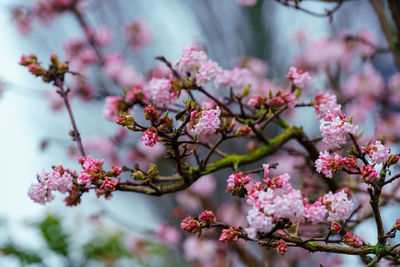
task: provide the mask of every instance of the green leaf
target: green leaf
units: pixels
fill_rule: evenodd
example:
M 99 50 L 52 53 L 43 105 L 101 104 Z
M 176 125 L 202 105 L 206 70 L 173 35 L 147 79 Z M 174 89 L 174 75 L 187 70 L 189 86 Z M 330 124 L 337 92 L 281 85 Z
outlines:
M 52 215 L 49 215 L 38 225 L 44 239 L 49 249 L 60 255 L 67 256 L 68 254 L 68 237 L 61 225 L 60 220 L 56 217 Z
M 110 262 L 114 261 L 122 257 L 132 257 L 132 255 L 126 251 L 123 244 L 121 239 L 121 235 L 118 234 L 109 236 L 101 237 L 97 237 L 93 239 L 83 246 L 83 252 L 87 259 L 91 259 Z
M 9 243 L 4 246 L 5 247 L 0 247 L 0 253 L 6 255 L 17 257 L 20 261 L 20 262 L 24 264 L 28 264 L 41 263 L 42 261 L 41 257 L 37 254 L 32 252 L 28 252 L 21 249 L 16 248 L 13 244 Z

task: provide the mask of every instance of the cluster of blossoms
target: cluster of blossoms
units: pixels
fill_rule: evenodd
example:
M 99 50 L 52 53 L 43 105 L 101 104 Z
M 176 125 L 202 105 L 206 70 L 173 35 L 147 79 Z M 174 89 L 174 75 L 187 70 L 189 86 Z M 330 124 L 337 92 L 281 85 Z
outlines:
M 217 105 L 216 109 L 208 109 L 202 110 L 199 114 L 196 110 L 191 112 L 191 123 L 194 127 L 190 130 L 192 134 L 203 135 L 209 135 L 214 134 L 221 124 L 220 117 L 221 112 L 218 106 Z
M 252 96 L 248 101 L 248 105 L 255 107 L 257 109 L 264 106 L 264 105 L 268 105 L 272 107 L 273 108 L 280 106 L 284 104 L 288 105 L 289 108 L 294 108 L 296 105 L 296 96 L 291 92 L 284 92 L 281 88 L 276 94 L 274 97 L 269 98 L 265 96 L 255 95 Z
M 360 55 L 363 56 L 369 57 L 375 52 L 376 38 L 373 32 L 366 28 L 362 28 L 352 36 L 349 31 L 341 31 L 335 37 L 327 36 L 319 36 L 310 40 L 301 37 L 296 39 L 300 43 L 308 42 L 305 46 L 306 49 L 295 56 L 295 61 L 297 66 L 300 66 L 304 69 L 315 71 L 324 70 L 337 63 L 345 72 L 349 72 L 353 65 L 350 63 Z M 302 36 L 302 34 L 297 34 L 298 36 Z
M 182 77 L 186 77 L 188 73 L 193 73 L 196 79 L 196 85 L 202 86 L 206 84 L 214 81 L 222 74 L 222 70 L 219 66 L 217 62 L 208 59 L 207 54 L 196 45 L 191 46 L 184 47 L 183 53 L 180 58 L 173 63 L 174 68 Z
M 159 137 L 158 139 L 157 131 L 154 127 L 150 127 L 152 128 L 149 128 L 142 134 L 141 141 L 147 146 L 153 147 L 156 143 L 160 141 Z
M 298 69 L 294 67 L 290 67 L 289 71 L 286 77 L 291 81 L 292 81 L 293 85 L 299 88 L 303 88 L 308 85 L 308 84 L 311 80 L 311 78 L 308 72 L 304 72 L 303 70 L 296 70 Z
M 342 190 L 334 193 L 330 192 L 324 196 L 319 198 L 317 201 L 310 205 L 306 203 L 308 203 L 308 199 L 304 199 L 305 206 L 304 210 L 304 214 L 307 219 L 313 223 L 328 222 L 336 222 L 344 220 L 349 216 L 352 209 L 353 205 L 352 201 L 348 199 L 348 195 Z
M 283 256 L 284 255 L 288 252 L 288 248 L 285 242 L 286 241 L 280 240 L 275 242 L 276 248 L 277 253 Z
M 240 195 L 240 191 L 241 193 L 245 188 L 245 187 L 251 180 L 251 178 L 249 176 L 243 177 L 243 173 L 241 172 L 231 174 L 227 180 L 228 185 L 226 189 L 226 192 L 229 192 L 233 194 L 231 195 Z
M 181 229 L 188 232 L 193 233 L 200 232 L 203 228 L 207 228 L 211 227 L 212 223 L 216 223 L 216 218 L 213 212 L 205 210 L 207 211 L 201 212 L 197 218 L 191 217 L 193 216 L 188 216 L 184 219 L 182 221 L 180 225 Z
M 54 198 L 51 191 L 58 191 L 62 193 L 69 193 L 70 195 L 65 198 L 66 205 L 75 205 L 79 198 L 79 191 L 83 192 L 88 190 L 92 184 L 98 185 L 96 192 L 98 196 L 103 195 L 108 198 L 111 197 L 111 192 L 115 190 L 117 185 L 119 182 L 119 176 L 123 170 L 120 167 L 114 166 L 106 173 L 103 169 L 104 160 L 93 159 L 91 156 L 78 158 L 78 162 L 82 165 L 82 169 L 79 174 L 76 171 L 65 168 L 60 164 L 58 167 L 53 167 L 53 172 L 43 172 L 38 178 L 39 183 L 32 184 L 28 191 L 28 196 L 35 202 L 42 204 L 52 201 Z
M 348 232 L 343 236 L 343 240 L 342 241 L 347 245 L 354 247 L 361 247 L 363 245 L 363 241 L 357 236 L 351 233 L 352 232 Z
M 219 241 L 224 242 L 231 242 L 236 243 L 238 240 L 238 228 L 232 227 L 227 228 L 229 229 L 223 229 L 223 230 L 219 239 Z
M 29 8 L 21 6 L 17 6 L 12 9 L 12 18 L 16 24 L 18 31 L 22 34 L 28 34 L 32 31 L 31 26 L 35 17 L 44 23 L 48 23 L 55 19 L 57 16 L 66 11 L 69 11 L 76 7 L 77 11 L 82 9 L 82 4 L 83 0 L 33 0 L 33 6 Z
M 114 121 L 116 117 L 122 109 L 123 101 L 122 97 L 120 96 L 109 96 L 106 98 L 105 105 L 103 111 L 103 116 L 107 119 L 111 121 Z
M 170 104 L 174 102 L 176 99 L 178 95 L 178 91 L 173 89 L 172 84 L 172 78 L 171 75 L 169 79 L 165 78 L 155 78 L 151 79 L 147 87 L 144 88 L 145 92 L 154 104 L 156 104 L 160 106 L 165 106 Z
M 317 172 L 324 174 L 327 178 L 332 178 L 333 175 L 338 171 L 345 167 L 349 170 L 355 170 L 358 168 L 356 159 L 353 157 L 341 157 L 338 153 L 334 153 L 333 157 L 330 155 L 328 151 L 323 151 L 325 152 L 320 152 L 319 158 L 315 161 L 315 165 Z
M 62 193 L 65 193 L 71 190 L 73 186 L 73 176 L 76 177 L 76 173 L 67 168 L 63 168 L 63 166 L 59 163 L 58 167 L 54 167 L 52 172 L 43 172 L 40 176 L 39 174 L 37 178 L 39 182 L 31 185 L 28 191 L 28 196 L 35 202 L 40 204 L 44 204 L 53 200 L 54 196 L 52 195 L 52 191 L 58 191 Z
M 370 184 L 377 179 L 378 175 L 378 173 L 375 169 L 373 165 L 365 165 L 361 167 L 361 174 L 363 179 L 365 183 Z
M 299 223 L 306 220 L 314 224 L 325 222 L 338 222 L 347 218 L 350 214 L 353 205 L 351 201 L 347 198 L 347 194 L 342 190 L 334 194 L 331 191 L 312 204 L 308 204 L 308 199 L 303 197 L 300 191 L 292 188 L 289 182 L 290 177 L 287 173 L 272 178 L 268 178 L 269 170 L 268 164 L 263 164 L 264 172 L 264 185 L 260 182 L 256 182 L 250 185 L 250 177 L 243 178 L 242 173 L 237 173 L 230 176 L 227 181 L 228 183 L 227 192 L 238 192 L 243 191 L 242 188 L 247 185 L 247 202 L 251 207 L 248 213 L 247 219 L 249 226 L 246 230 L 250 238 L 256 239 L 259 232 L 268 233 L 276 227 L 279 222 Z
M 146 21 L 140 18 L 135 20 L 129 24 L 125 26 L 124 31 L 124 33 L 130 44 L 133 51 L 137 51 L 143 48 L 149 44 L 153 39 L 153 35 L 151 30 L 149 26 Z
M 314 104 L 315 112 L 317 116 L 318 119 L 323 119 L 328 114 L 337 114 L 341 112 L 341 105 L 337 104 L 337 102 L 336 95 L 330 93 L 326 93 L 320 92 L 315 95 L 314 102 L 316 103 Z
M 352 122 L 347 120 L 345 114 L 340 114 L 332 113 L 326 115 L 325 119 L 321 119 L 320 129 L 323 140 L 326 144 L 339 147 L 341 145 L 346 143 L 346 134 L 356 134 L 358 129 L 357 125 L 352 124 Z
M 390 148 L 385 147 L 379 140 L 376 140 L 374 143 L 370 144 L 365 148 L 362 149 L 369 155 L 369 156 L 372 162 L 372 163 L 376 164 L 383 163 L 387 161 L 388 161 L 390 154 Z

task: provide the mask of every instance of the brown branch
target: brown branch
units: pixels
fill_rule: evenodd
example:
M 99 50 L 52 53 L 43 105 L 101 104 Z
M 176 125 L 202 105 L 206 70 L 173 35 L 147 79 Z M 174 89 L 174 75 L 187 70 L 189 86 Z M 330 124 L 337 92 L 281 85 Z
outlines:
M 64 87 L 64 83 L 62 79 L 58 77 L 55 80 L 54 84 L 58 87 L 59 90 L 57 91 L 63 99 L 65 105 L 68 112 L 73 129 L 73 140 L 76 141 L 79 150 L 81 155 L 85 158 L 86 156 L 82 143 L 80 136 L 80 134 L 76 125 L 75 119 L 69 102 L 68 97 L 69 90 L 65 91 Z

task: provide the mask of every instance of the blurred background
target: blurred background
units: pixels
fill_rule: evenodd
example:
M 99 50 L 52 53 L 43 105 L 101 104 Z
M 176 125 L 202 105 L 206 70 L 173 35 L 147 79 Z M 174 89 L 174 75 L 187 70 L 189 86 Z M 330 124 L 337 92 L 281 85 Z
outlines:
M 24 263 L 33 263 L 40 266 L 196 266 L 191 256 L 179 249 L 173 249 L 153 235 L 164 221 L 179 228 L 178 206 L 183 202 L 192 202 L 195 207 L 198 201 L 187 195 L 175 196 L 151 197 L 132 193 L 116 192 L 111 200 L 96 197 L 94 193 L 87 194 L 78 207 L 65 207 L 61 195 L 56 195 L 56 200 L 43 206 L 32 202 L 27 195 L 28 188 L 38 173 L 60 163 L 72 168 L 78 167 L 73 143 L 68 135 L 70 124 L 66 110 L 53 107 L 58 104 L 49 93 L 53 88 L 36 79 L 18 64 L 21 55 L 33 53 L 45 62 L 53 52 L 58 54 L 61 59 L 66 58 L 66 45 L 71 38 L 83 38 L 82 26 L 74 15 L 67 12 L 59 14 L 46 21 L 32 19 L 29 23 L 30 32 L 17 27 L 15 20 L 15 7 L 30 6 L 36 1 L 0 0 L 1 47 L 0 52 L 0 122 L 1 128 L 0 149 L 0 167 L 3 186 L 0 199 L 0 247 L 4 255 L 0 257 L 0 266 L 20 266 Z M 234 0 L 215 1 L 175 0 L 145 0 L 127 1 L 85 0 L 81 8 L 87 22 L 94 30 L 106 26 L 112 36 L 109 44 L 101 49 L 103 53 L 122 52 L 126 76 L 145 75 L 157 64 L 155 56 L 162 55 L 171 61 L 178 59 L 184 46 L 196 43 L 205 47 L 210 58 L 218 62 L 225 68 L 233 68 L 240 58 L 251 56 L 262 60 L 268 68 L 267 76 L 271 81 L 282 82 L 288 69 L 293 63 L 293 57 L 305 48 L 296 40 L 303 31 L 309 39 L 320 36 L 335 36 L 344 29 L 354 32 L 362 28 L 368 28 L 376 34 L 378 44 L 384 46 L 385 42 L 374 13 L 367 1 L 349 1 L 335 14 L 332 22 L 327 18 L 315 17 L 271 1 L 260 1 L 255 7 L 243 7 Z M 99 157 L 106 157 L 108 143 L 97 138 L 115 136 L 117 129 L 115 124 L 104 119 L 102 113 L 105 95 L 112 93 L 121 93 L 121 84 L 113 82 L 101 72 L 101 67 L 94 66 L 87 72 L 94 87 L 106 89 L 88 101 L 81 97 L 72 97 L 71 102 L 81 136 Z M 145 20 L 151 34 L 151 41 L 140 49 L 131 49 L 124 35 L 124 26 L 138 19 Z M 391 54 L 383 54 L 372 59 L 374 66 L 386 80 L 396 71 Z M 335 258 L 329 266 L 359 266 L 360 262 L 356 257 L 345 257 L 339 259 Z M 303 7 L 320 13 L 334 4 L 304 1 Z M 223 192 L 228 171 L 215 174 L 217 192 Z M 319 134 L 315 118 L 302 122 L 311 133 Z M 368 223 L 359 230 L 365 240 L 373 240 L 375 236 L 368 236 Z M 220 204 L 229 197 L 214 194 L 206 197 Z M 172 239 L 184 242 L 180 232 L 171 231 Z M 324 80 L 316 77 L 313 87 L 325 87 Z M 309 266 L 305 260 L 302 264 L 294 260 L 293 266 Z M 384 216 L 389 217 L 394 208 L 386 210 Z M 139 138 L 132 135 L 130 142 L 135 144 Z M 146 256 L 149 251 L 156 257 Z M 138 242 L 148 240 L 150 244 Z M 54 234 L 59 239 L 53 240 Z M 232 213 L 225 216 L 236 216 Z

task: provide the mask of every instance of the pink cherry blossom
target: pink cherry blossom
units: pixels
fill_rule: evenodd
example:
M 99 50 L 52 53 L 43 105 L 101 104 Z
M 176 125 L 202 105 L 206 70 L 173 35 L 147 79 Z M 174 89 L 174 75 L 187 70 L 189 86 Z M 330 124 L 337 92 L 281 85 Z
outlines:
M 235 173 L 229 176 L 229 177 L 227 180 L 228 185 L 226 191 L 229 192 L 234 193 L 236 192 L 249 183 L 251 179 L 249 176 L 243 177 L 242 171 L 238 173 Z
M 326 151 L 324 152 L 320 152 L 319 158 L 315 161 L 315 165 L 317 172 L 324 174 L 327 178 L 332 178 L 333 174 L 338 171 L 342 168 L 342 158 L 339 154 L 335 153 L 333 157 L 328 154 L 330 153 Z
M 198 216 L 198 219 L 202 227 L 207 227 L 211 225 L 212 223 L 216 222 L 216 218 L 213 212 L 211 211 L 207 211 L 207 210 L 203 212 Z
M 354 247 L 361 247 L 363 245 L 363 241 L 357 236 L 351 233 L 352 232 L 347 232 L 343 237 L 343 242 L 347 245 Z
M 328 216 L 327 220 L 331 222 L 340 221 L 345 219 L 349 216 L 352 209 L 353 205 L 352 201 L 348 199 L 347 194 L 342 190 L 334 194 L 331 191 L 322 198 L 322 202 L 326 207 L 328 211 Z
M 119 182 L 119 180 L 115 180 L 110 177 L 105 177 L 105 178 L 101 186 L 100 185 L 100 189 L 103 189 L 109 191 L 114 191 Z
M 162 244 L 173 246 L 180 244 L 181 238 L 181 234 L 177 228 L 173 226 L 166 223 L 162 223 L 157 226 L 157 227 L 155 231 L 155 236 L 158 241 Z
M 27 193 L 30 198 L 35 202 L 40 204 L 44 204 L 53 200 L 55 198 L 54 197 L 51 193 L 51 191 L 47 189 L 45 185 L 42 183 L 35 183 L 30 186 Z
M 121 96 L 108 96 L 106 99 L 105 105 L 103 110 L 103 114 L 105 118 L 111 121 L 114 121 L 116 117 L 116 115 L 120 113 L 120 106 L 123 100 Z
M 238 240 L 238 233 L 237 229 L 233 227 L 229 227 L 228 229 L 223 229 L 220 238 L 219 236 L 219 241 L 224 242 L 231 242 L 236 243 Z
M 180 227 L 183 231 L 187 231 L 191 233 L 194 233 L 201 229 L 200 222 L 199 222 L 194 218 L 190 216 L 188 216 L 184 219 L 183 219 L 180 225 Z
M 328 92 L 328 93 L 319 92 L 319 93 L 315 95 L 315 100 L 314 98 L 315 103 L 314 108 L 318 119 L 322 119 L 326 117 L 327 115 L 332 114 L 340 114 L 341 110 L 341 105 L 337 104 L 336 95 L 332 94 Z
M 144 19 L 140 18 L 139 18 L 124 27 L 124 33 L 130 44 L 132 49 L 135 51 L 141 50 L 142 49 L 150 43 L 153 39 L 153 35 L 149 25 L 148 24 Z
M 333 222 L 330 227 L 330 231 L 334 234 L 339 234 L 342 228 L 342 227 L 339 223 Z
M 171 82 L 169 79 L 163 78 L 153 78 L 145 88 L 145 92 L 149 95 L 153 102 L 153 103 L 158 105 L 159 106 L 165 106 L 170 104 L 176 99 L 177 95 L 176 93 L 172 91 Z
M 156 143 L 160 141 L 158 137 L 156 129 L 153 126 L 152 128 L 148 128 L 142 135 L 141 140 L 146 146 L 150 146 L 151 147 L 155 145 Z
M 320 201 L 317 201 L 310 205 L 306 205 L 304 208 L 304 214 L 307 219 L 308 220 L 314 224 L 327 221 L 326 220 L 326 217 L 328 212 L 326 208 Z
M 351 76 L 344 84 L 341 90 L 345 96 L 350 97 L 355 97 L 359 95 L 366 95 L 372 97 L 379 97 L 383 93 L 385 84 L 383 79 L 379 72 L 370 64 L 365 64 L 362 72 L 358 74 Z
M 288 252 L 288 248 L 285 242 L 286 241 L 280 240 L 279 241 L 275 241 L 276 249 L 277 253 L 283 256 L 284 254 Z
M 201 64 L 199 68 L 196 76 L 196 80 L 197 84 L 201 86 L 215 80 L 217 76 L 222 70 L 219 66 L 217 62 L 209 60 L 208 62 Z
M 370 165 L 365 165 L 361 167 L 361 174 L 365 183 L 370 184 L 377 179 L 378 175 L 378 173 L 375 169 L 374 166 Z
M 290 175 L 286 173 L 283 174 L 278 176 L 277 176 L 272 179 L 266 178 L 263 179 L 263 180 L 267 187 L 271 188 L 272 189 L 288 189 L 290 186 L 289 182 L 290 178 Z M 263 176 L 265 177 L 265 175 Z
M 288 74 L 286 76 L 296 87 L 303 88 L 308 85 L 311 80 L 311 78 L 308 72 L 304 72 L 303 70 L 296 70 L 298 69 L 294 67 L 290 67 Z
M 221 122 L 219 117 L 220 117 L 221 112 L 218 106 L 214 109 L 202 110 L 201 115 L 197 122 L 193 127 L 194 128 L 190 130 L 192 134 L 203 135 L 207 135 L 214 134 L 216 131 L 220 126 Z
M 339 147 L 341 145 L 346 143 L 346 134 L 356 134 L 357 130 L 358 130 L 358 126 L 352 124 L 351 122 L 347 121 L 346 116 L 341 114 L 331 113 L 326 118 L 321 120 L 320 129 L 323 139 L 323 141 L 327 144 Z
M 368 145 L 366 151 L 374 164 L 382 163 L 386 162 L 389 158 L 390 154 L 390 148 L 388 148 L 383 145 L 382 144 L 380 140 L 377 140 L 373 143 Z
M 229 88 L 232 88 L 238 91 L 238 92 L 242 92 L 244 88 L 248 86 L 253 84 L 255 80 L 255 78 L 248 69 L 240 68 L 235 68 L 232 70 L 225 70 L 219 73 L 216 78 L 215 80 L 215 84 L 217 88 L 221 87 L 221 86 Z
M 98 180 L 104 173 L 103 166 L 104 160 L 93 159 L 92 157 L 88 156 L 86 157 L 82 157 L 78 158 L 78 162 L 81 164 L 83 169 L 81 170 L 79 175 L 77 179 L 77 183 L 81 185 L 85 185 L 86 189 L 90 187 L 92 181 Z
M 183 76 L 186 76 L 186 73 L 189 73 L 194 72 L 204 64 L 207 64 L 203 70 L 203 74 L 206 74 L 205 71 L 210 68 L 216 68 L 215 63 L 208 64 L 208 58 L 207 54 L 196 45 L 192 45 L 194 46 L 185 46 L 182 54 L 180 58 L 173 63 L 173 68 L 179 73 Z

